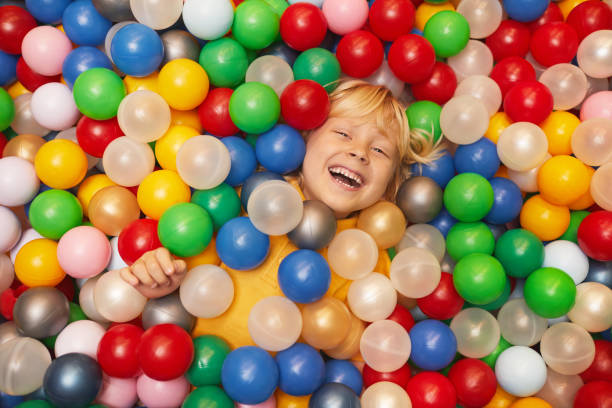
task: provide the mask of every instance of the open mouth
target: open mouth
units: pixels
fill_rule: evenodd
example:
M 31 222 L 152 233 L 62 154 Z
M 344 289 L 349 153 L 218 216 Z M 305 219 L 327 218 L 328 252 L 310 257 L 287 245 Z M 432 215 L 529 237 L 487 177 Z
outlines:
M 356 190 L 360 188 L 364 183 L 363 177 L 359 174 L 344 167 L 338 166 L 332 166 L 328 170 L 333 179 L 341 185 L 351 190 Z

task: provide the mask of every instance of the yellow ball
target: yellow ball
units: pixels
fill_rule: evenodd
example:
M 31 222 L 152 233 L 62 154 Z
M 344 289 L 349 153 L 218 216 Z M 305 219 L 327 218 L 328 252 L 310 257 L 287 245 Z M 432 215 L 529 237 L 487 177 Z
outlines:
M 498 385 L 496 391 L 491 401 L 483 408 L 509 408 L 512 403 L 516 400 L 516 397 L 508 393 L 499 386 Z
M 188 126 L 180 125 L 174 125 L 176 126 L 171 126 L 163 136 L 155 142 L 155 156 L 160 166 L 164 169 L 177 171 L 176 162 L 176 157 L 179 150 L 186 141 L 191 138 L 200 134 L 198 131 Z
M 455 9 L 451 3 L 447 2 L 439 4 L 434 4 L 423 2 L 418 7 L 416 11 L 415 18 L 415 26 L 418 30 L 423 31 L 426 23 L 432 16 L 441 11 L 448 10 L 454 11 Z
M 201 134 L 203 130 L 202 124 L 201 124 L 197 110 L 182 111 L 171 109 L 171 125 L 182 125 L 191 127 L 197 130 Z
M 570 212 L 568 207 L 555 205 L 550 203 L 545 200 L 538 194 L 528 199 L 524 204 L 520 213 L 520 221 L 521 227 L 532 232 L 542 241 L 550 241 L 559 238 L 568 228 L 570 221 Z
M 293 396 L 285 393 L 280 390 L 276 391 L 276 408 L 308 408 L 311 395 L 303 396 Z
M 522 398 L 513 403 L 509 408 L 553 408 L 551 404 L 540 398 L 534 397 L 529 397 L 525 398 Z
M 547 201 L 553 204 L 560 205 L 568 205 L 578 199 L 589 190 L 590 182 L 590 175 L 584 164 L 579 160 L 574 157 L 566 155 L 559 155 L 553 157 L 545 162 L 540 168 L 538 175 L 538 186 L 541 196 Z
M 77 193 L 77 197 L 82 205 L 84 215 L 87 216 L 87 209 L 90 202 L 94 195 L 99 191 L 104 188 L 109 186 L 113 186 L 117 185 L 107 175 L 103 174 L 98 174 L 87 177 L 80 185 Z
M 187 265 L 187 269 L 189 270 L 197 266 L 209 264 L 216 265 L 220 265 L 221 262 L 219 256 L 217 255 L 216 248 L 215 239 L 213 238 L 203 252 L 197 255 L 189 257 L 183 258 Z
M 82 181 L 86 174 L 88 166 L 87 158 L 81 147 L 77 144 L 69 140 L 61 139 L 55 139 L 44 144 L 38 151 L 34 160 L 35 169 L 38 177 L 45 184 L 54 189 L 68 189 L 77 185 Z
M 496 112 L 490 119 L 488 128 L 484 136 L 493 142 L 497 144 L 498 139 L 501 134 L 512 122 L 508 116 L 505 112 Z
M 554 156 L 559 155 L 568 155 L 572 154 L 571 141 L 571 137 L 576 127 L 580 124 L 580 120 L 572 113 L 564 111 L 554 111 L 539 125 L 546 135 L 548 142 L 548 150 L 550 154 Z
M 158 81 L 159 93 L 166 101 L 171 108 L 179 110 L 190 110 L 194 109 L 202 103 L 207 95 L 209 87 L 209 82 L 207 74 L 200 64 L 194 61 L 183 58 L 173 60 L 164 65 L 159 74 Z
M 568 19 L 567 18 L 569 14 L 575 7 L 584 2 L 588 0 L 564 0 L 557 3 L 563 15 L 564 19 Z
M 592 206 L 595 202 L 590 192 L 590 182 L 593 175 L 595 171 L 592 167 L 585 165 L 585 167 L 588 173 L 589 183 L 589 189 L 581 196 L 573 202 L 568 205 L 571 210 L 583 210 L 588 208 Z
M 23 94 L 31 93 L 18 81 L 17 81 L 8 87 L 7 91 L 11 97 L 13 99 L 14 99 Z
M 54 286 L 60 283 L 65 277 L 65 273 L 61 268 L 57 256 L 57 242 L 50 239 L 43 238 L 33 240 L 25 244 L 18 252 L 15 259 L 15 273 L 18 279 L 25 285 L 29 287 L 46 286 Z
M 153 219 L 159 219 L 166 210 L 173 205 L 178 203 L 189 202 L 191 197 L 191 192 L 189 186 L 183 182 L 178 173 L 170 170 L 159 170 L 147 175 L 138 187 L 137 200 L 139 206 L 144 214 Z
M 124 81 L 125 87 L 128 94 L 140 90 L 148 90 L 153 92 L 158 93 L 158 72 L 154 70 L 154 72 L 144 77 L 140 77 L 126 76 L 123 81 Z

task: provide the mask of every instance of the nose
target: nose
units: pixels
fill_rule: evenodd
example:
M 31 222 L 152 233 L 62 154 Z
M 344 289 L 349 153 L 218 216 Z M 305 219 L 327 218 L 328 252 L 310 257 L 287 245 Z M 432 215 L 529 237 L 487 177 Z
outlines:
M 353 146 L 350 150 L 349 152 L 349 156 L 350 156 L 357 159 L 363 163 L 367 165 L 368 159 L 366 151 L 366 150 L 361 147 L 357 146 Z

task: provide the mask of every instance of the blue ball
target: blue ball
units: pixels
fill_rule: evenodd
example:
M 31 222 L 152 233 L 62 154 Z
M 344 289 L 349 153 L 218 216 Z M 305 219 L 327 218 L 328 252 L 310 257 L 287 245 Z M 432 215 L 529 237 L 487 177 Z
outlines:
M 520 213 L 522 207 L 523 199 L 520 189 L 514 182 L 506 178 L 496 177 L 489 180 L 494 193 L 494 200 L 492 208 L 484 218 L 485 221 L 492 224 L 503 224 L 514 220 Z
M 346 360 L 328 360 L 325 365 L 326 370 L 325 383 L 340 383 L 349 387 L 358 395 L 360 395 L 363 387 L 363 380 L 361 374 L 354 364 Z
M 488 139 L 484 137 L 473 143 L 465 145 L 460 145 L 456 150 L 454 157 L 454 162 L 455 168 L 458 173 L 463 173 L 470 172 L 479 174 L 488 179 L 492 178 L 498 170 L 501 163 L 497 153 L 497 148 L 495 144 Z
M 0 391 L 0 407 L 5 408 L 14 408 L 25 401 L 25 398 L 22 396 L 13 396 Z
M 324 383 L 325 377 L 325 364 L 319 352 L 309 345 L 301 343 L 297 343 L 292 346 L 278 353 L 275 358 L 278 365 L 280 375 L 279 388 L 284 392 L 290 395 L 297 396 L 303 396 L 311 394 L 315 391 Z
M 442 155 L 439 158 L 428 165 L 424 165 L 416 163 L 412 164 L 411 171 L 415 176 L 425 176 L 433 179 L 440 187 L 444 189 L 448 183 L 455 175 L 455 170 L 453 158 L 447 151 L 443 151 Z
M 446 237 L 448 233 L 454 224 L 459 221 L 456 219 L 443 207 L 439 214 L 433 220 L 428 223 L 436 228 L 441 232 L 444 237 Z
M 26 0 L 25 3 L 27 9 L 34 18 L 42 23 L 51 24 L 59 23 L 62 19 L 63 12 L 71 2 L 73 0 Z
M 273 358 L 264 350 L 258 347 L 252 346 L 244 346 L 236 349 L 228 354 L 223 363 L 221 374 L 221 379 L 222 385 L 225 391 L 231 399 L 243 404 L 258 404 L 267 400 L 273 393 L 278 385 L 279 377 L 279 370 L 277 365 Z
M 454 359 L 457 349 L 457 343 L 455 335 L 447 325 L 439 321 L 428 319 L 415 324 L 409 333 L 411 341 L 412 347 L 410 359 L 419 367 L 425 370 L 432 371 L 441 370 L 450 364 Z
M 216 251 L 222 262 L 231 268 L 239 270 L 247 270 L 255 268 L 261 264 L 266 258 L 268 254 L 270 246 L 270 242 L 269 237 L 255 228 L 248 217 L 238 217 L 228 221 L 219 229 L 216 240 Z
M 293 128 L 284 124 L 278 124 L 268 131 L 262 134 L 257 138 L 255 150 L 258 162 L 264 167 L 270 171 L 282 174 L 285 174 L 295 170 L 301 166 L 305 153 L 306 149 L 304 140 L 301 134 Z
M 96 46 L 104 43 L 107 32 L 112 27 L 112 22 L 101 15 L 95 8 L 90 0 L 77 0 L 68 5 L 65 9 L 62 16 L 62 23 L 66 34 L 73 43 L 80 45 L 87 45 Z
M 318 300 L 328 291 L 331 281 L 331 272 L 328 264 L 324 257 L 318 253 L 314 251 L 306 249 L 299 249 L 289 254 L 282 260 L 278 269 L 278 283 L 285 296 L 296 303 L 310 303 Z
M 162 41 L 160 37 L 154 30 L 147 26 L 142 24 L 133 23 L 125 26 L 117 31 L 111 42 L 111 56 L 113 61 L 118 68 L 127 75 L 139 77 L 147 76 L 156 70 L 162 62 L 164 54 L 164 50 Z
M 542 16 L 549 4 L 549 0 L 503 0 L 503 8 L 511 19 L 521 22 L 530 22 L 535 20 Z
M 101 51 L 97 48 L 89 46 L 82 46 L 72 50 L 67 56 L 64 61 L 62 69 L 62 73 L 65 80 L 69 87 L 72 87 L 78 76 L 82 73 L 92 68 L 100 67 L 112 70 L 112 64 L 109 58 Z
M 254 189 L 262 183 L 266 181 L 277 180 L 284 181 L 284 178 L 279 174 L 267 171 L 257 172 L 254 173 L 246 179 L 242 187 L 240 195 L 242 205 L 246 211 L 249 198 Z
M 0 86 L 8 85 L 13 82 L 16 78 L 16 67 L 18 60 L 18 56 L 14 55 L 8 54 L 0 50 Z
M 240 137 L 234 136 L 220 138 L 222 143 L 226 146 L 230 154 L 231 160 L 231 167 L 228 175 L 224 182 L 234 187 L 243 183 L 255 170 L 257 166 L 257 161 L 254 149 L 252 147 L 247 141 Z

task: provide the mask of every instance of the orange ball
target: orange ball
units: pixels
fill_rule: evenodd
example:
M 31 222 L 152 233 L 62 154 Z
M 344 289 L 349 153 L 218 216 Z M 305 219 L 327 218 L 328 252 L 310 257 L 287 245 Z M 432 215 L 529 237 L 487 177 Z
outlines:
M 548 141 L 548 151 L 552 156 L 561 155 L 568 155 L 572 154 L 571 141 L 571 137 L 575 129 L 581 123 L 577 116 L 565 111 L 554 111 L 539 125 L 544 132 Z
M 29 287 L 48 286 L 54 286 L 60 283 L 65 277 L 65 273 L 60 266 L 57 256 L 57 249 L 58 243 L 50 239 L 43 238 L 33 240 L 25 244 L 18 252 L 16 256 L 14 265 L 16 277 L 25 285 Z
M 429 19 L 434 15 L 441 11 L 448 10 L 453 11 L 455 10 L 454 6 L 450 2 L 446 2 L 437 4 L 427 3 L 429 2 L 423 2 L 417 7 L 415 15 L 415 26 L 418 30 L 423 31 L 426 24 Z
M 63 139 L 56 139 L 43 144 L 36 154 L 34 161 L 35 168 L 37 175 L 43 183 L 54 189 L 68 189 L 77 185 L 82 181 L 86 174 L 88 167 L 87 157 L 81 147 L 77 144 L 69 140 Z
M 568 205 L 571 210 L 581 210 L 586 209 L 592 206 L 595 202 L 592 196 L 589 188 L 585 193 L 576 200 Z M 596 171 L 592 167 L 585 165 L 585 167 L 588 173 L 589 181 L 589 186 L 593 175 Z
M 574 157 L 566 155 L 559 155 L 551 158 L 542 165 L 538 173 L 538 186 L 541 196 L 550 203 L 558 205 L 568 205 L 577 200 L 589 190 L 590 180 L 591 177 L 585 165 L 579 160 Z
M 116 185 L 107 175 L 103 174 L 97 174 L 86 178 L 79 186 L 77 196 L 82 206 L 84 215 L 87 216 L 87 209 L 91 200 L 95 194 L 103 188 Z
M 147 175 L 138 187 L 137 198 L 138 204 L 144 214 L 151 218 L 158 220 L 167 209 L 172 206 L 179 203 L 189 202 L 191 197 L 191 191 L 188 185 L 183 182 L 178 173 L 170 170 L 159 170 Z
M 550 241 L 559 238 L 568 228 L 570 221 L 570 212 L 568 207 L 551 204 L 545 200 L 538 194 L 528 199 L 524 204 L 520 213 L 520 223 L 523 228 L 532 232 L 543 241 Z
M 220 265 L 221 262 L 219 256 L 217 255 L 216 248 L 215 239 L 213 238 L 203 252 L 199 254 L 190 257 L 182 258 L 186 262 L 187 266 L 187 270 L 191 270 L 197 266 L 209 264 L 214 265 Z
M 528 397 L 526 398 L 522 398 L 514 402 L 509 408 L 553 408 L 551 404 L 540 398 L 534 397 Z
M 276 408 L 308 408 L 311 395 L 303 396 L 293 396 L 285 393 L 279 389 L 275 394 L 276 398 Z
M 508 393 L 499 386 L 498 385 L 496 391 L 491 401 L 483 408 L 509 408 L 516 399 L 517 398 Z

